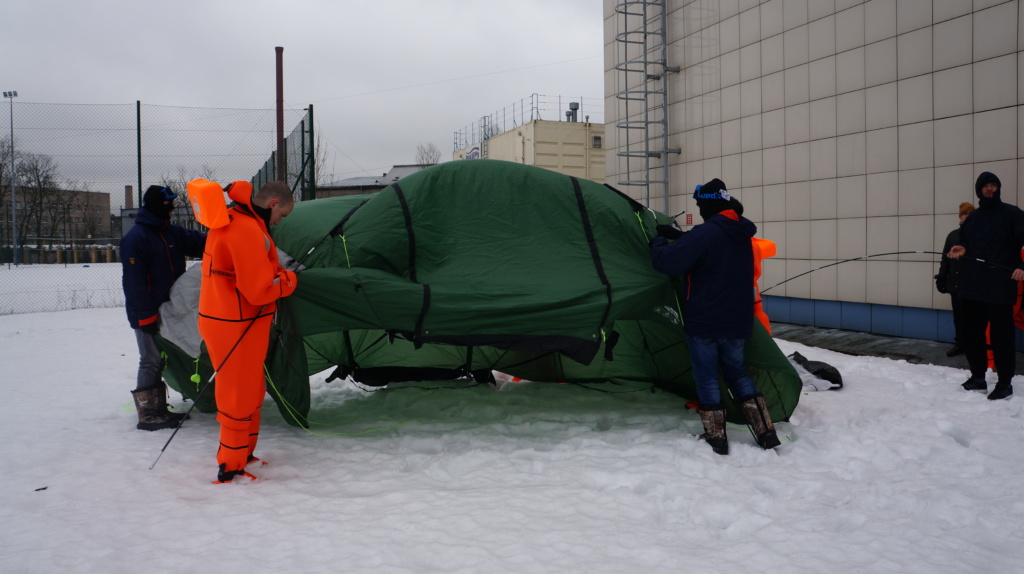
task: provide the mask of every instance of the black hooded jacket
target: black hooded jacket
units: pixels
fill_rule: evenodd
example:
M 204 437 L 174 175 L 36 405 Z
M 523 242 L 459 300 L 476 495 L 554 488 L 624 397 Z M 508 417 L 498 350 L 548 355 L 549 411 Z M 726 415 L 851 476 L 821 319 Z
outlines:
M 1024 211 L 1015 206 L 1001 202 L 1001 183 L 996 175 L 985 171 L 978 177 L 975 187 L 980 207 L 969 215 L 961 228 L 960 244 L 966 249 L 959 292 L 960 298 L 996 304 L 1014 304 L 1017 297 L 1017 282 L 1010 278 L 1013 269 L 1024 269 L 1021 256 L 1021 249 L 1024 245 Z M 981 190 L 984 185 L 990 182 L 1000 187 L 991 198 L 984 197 Z

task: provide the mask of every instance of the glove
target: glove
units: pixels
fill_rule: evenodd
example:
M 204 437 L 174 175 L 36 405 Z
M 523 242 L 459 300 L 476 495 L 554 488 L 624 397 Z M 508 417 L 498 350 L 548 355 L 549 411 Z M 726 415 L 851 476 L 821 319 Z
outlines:
M 670 240 L 676 240 L 683 236 L 684 232 L 671 225 L 663 225 L 656 225 L 656 231 L 658 236 Z
M 663 237 L 658 236 L 653 238 L 648 245 L 651 249 L 663 246 L 668 245 L 668 240 Z
M 937 275 L 933 277 L 936 281 L 936 287 L 937 291 L 943 294 L 947 294 L 946 281 L 944 277 Z
M 158 321 L 147 324 L 138 326 L 140 330 L 151 335 L 155 335 L 159 333 L 159 322 Z

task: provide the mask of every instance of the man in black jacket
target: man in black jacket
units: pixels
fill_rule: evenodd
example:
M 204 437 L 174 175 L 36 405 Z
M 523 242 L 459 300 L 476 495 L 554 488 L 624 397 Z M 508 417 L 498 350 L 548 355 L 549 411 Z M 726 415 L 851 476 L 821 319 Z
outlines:
M 939 270 L 938 274 L 934 277 L 937 290 L 941 293 L 950 295 L 950 299 L 954 326 L 954 346 L 946 352 L 946 356 L 951 357 L 963 354 L 962 335 L 961 301 L 958 294 L 963 261 L 950 259 L 947 255 L 954 245 L 960 244 L 960 229 L 969 214 L 974 211 L 974 204 L 965 201 L 959 205 L 959 226 L 948 234 L 943 247 Z
M 137 429 L 152 431 L 176 426 L 184 415 L 167 411 L 166 386 L 162 379 L 164 363 L 155 335 L 159 332 L 159 306 L 168 300 L 171 286 L 185 271 L 185 256 L 202 257 L 207 235 L 172 224 L 170 220 L 177 194 L 168 186 L 154 185 L 148 188 L 143 198 L 143 205 L 136 215 L 135 224 L 122 239 L 120 249 L 122 264 L 122 282 L 128 319 L 134 330 L 140 354 L 136 388 L 132 392 L 138 414 Z
M 1015 206 L 1001 202 L 1001 181 L 991 172 L 983 172 L 976 181 L 976 194 L 979 199 L 979 207 L 966 220 L 961 228 L 960 243 L 951 248 L 948 255 L 951 259 L 965 257 L 959 292 L 962 304 L 965 353 L 970 367 L 971 376 L 962 386 L 967 390 L 987 391 L 985 376 L 987 365 L 985 329 L 989 324 L 995 369 L 998 377 L 995 389 L 987 396 L 991 400 L 1003 399 L 1012 395 L 1012 378 L 1015 372 L 1016 361 L 1013 307 L 1017 297 L 1018 282 L 1024 281 L 1024 263 L 1021 258 L 1021 249 L 1024 244 L 1024 211 Z

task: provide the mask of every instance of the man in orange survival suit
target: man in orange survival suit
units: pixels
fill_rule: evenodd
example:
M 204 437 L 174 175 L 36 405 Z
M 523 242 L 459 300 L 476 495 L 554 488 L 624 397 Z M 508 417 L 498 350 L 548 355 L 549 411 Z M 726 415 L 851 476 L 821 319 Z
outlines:
M 229 224 L 210 230 L 202 260 L 203 274 L 199 306 L 199 330 L 206 345 L 212 363 L 217 369 L 215 395 L 221 429 L 217 460 L 219 465 L 218 482 L 227 482 L 244 473 L 257 443 L 262 402 L 265 394 L 264 363 L 277 299 L 293 294 L 297 283 L 296 275 L 280 266 L 276 246 L 269 233 L 269 226 L 277 224 L 292 211 L 295 204 L 289 188 L 284 182 L 273 181 L 264 185 L 254 197 L 250 197 L 252 187 L 246 182 L 235 182 L 227 187 L 228 196 L 238 204 L 228 210 Z

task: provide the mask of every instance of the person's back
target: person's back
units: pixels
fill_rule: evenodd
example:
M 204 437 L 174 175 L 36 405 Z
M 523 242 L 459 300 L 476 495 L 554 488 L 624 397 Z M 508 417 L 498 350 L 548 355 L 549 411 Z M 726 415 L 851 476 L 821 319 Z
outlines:
M 718 379 L 721 374 L 749 423 L 758 445 L 768 450 L 780 444 L 763 397 L 745 368 L 743 358 L 745 342 L 752 334 L 755 302 L 753 236 L 757 230 L 754 224 L 742 216 L 742 204 L 730 195 L 723 182 L 716 178 L 694 190 L 694 197 L 705 223 L 686 233 L 658 226 L 659 236 L 652 241 L 652 264 L 656 270 L 669 275 L 682 276 L 684 292 L 682 306 L 683 326 L 691 360 L 690 365 L 697 392 L 701 417 L 705 432 L 702 436 L 717 454 L 728 454 L 729 450 L 725 422 L 725 406 L 721 399 Z
M 276 309 L 276 301 L 283 293 L 281 289 L 275 289 L 274 276 L 279 267 L 276 249 L 263 222 L 253 212 L 249 205 L 240 204 L 229 210 L 230 224 L 211 230 L 203 263 L 203 287 L 200 294 L 199 313 L 205 317 L 229 321 L 245 320 L 261 315 L 272 315 Z
M 269 228 L 291 212 L 294 202 L 287 184 L 275 181 L 266 183 L 255 197 L 251 197 L 252 186 L 247 182 L 235 182 L 228 187 L 228 196 L 239 204 L 230 210 L 230 220 L 226 225 L 211 230 L 203 260 L 203 283 L 201 287 L 199 311 L 199 329 L 217 373 L 215 396 L 220 426 L 220 446 L 217 453 L 218 471 L 217 482 L 228 482 L 245 472 L 246 465 L 255 459 L 253 454 L 258 440 L 262 405 L 265 389 L 263 366 L 277 299 L 291 294 L 297 286 L 296 274 L 281 267 Z
M 756 231 L 756 225 L 729 209 L 709 216 L 706 221 L 683 236 L 678 242 L 663 249 L 654 251 L 652 261 L 656 270 L 668 274 L 681 276 L 683 283 L 682 309 L 688 333 L 715 338 L 750 338 L 753 324 L 753 250 L 751 240 Z

